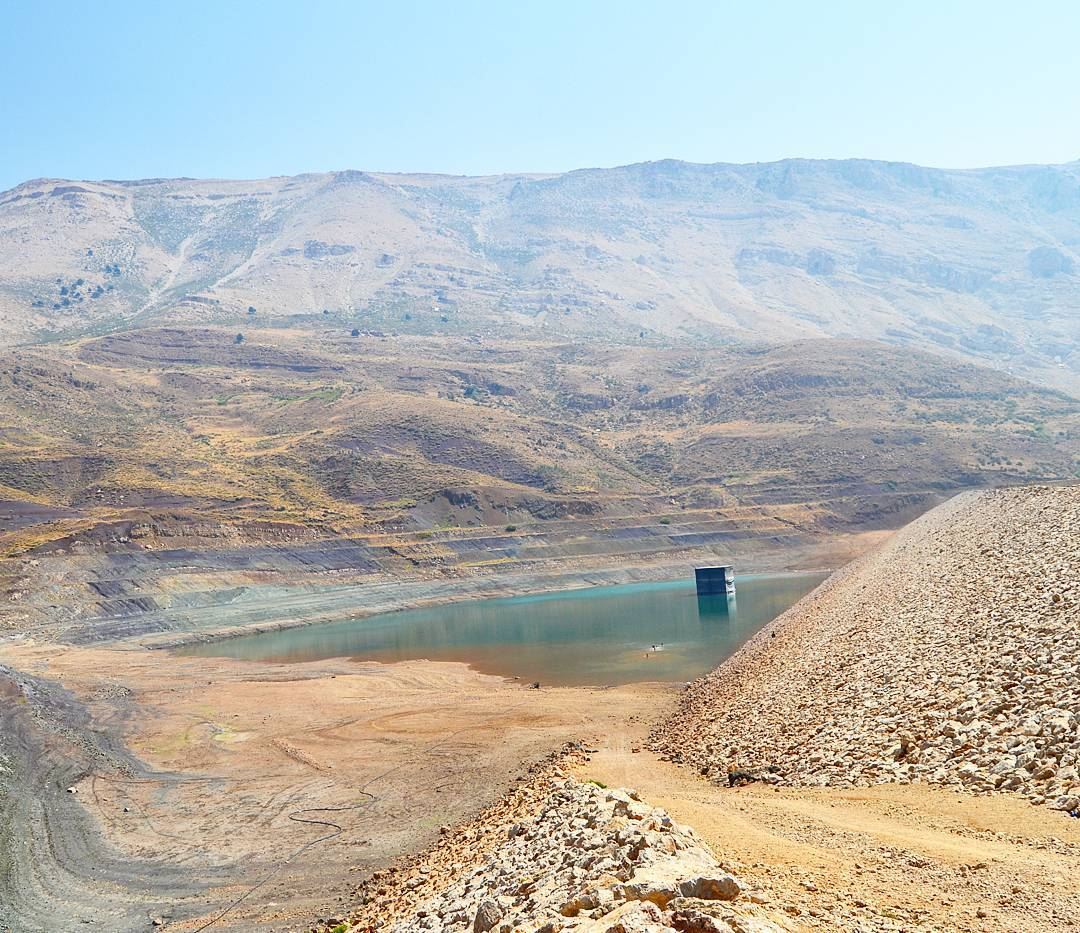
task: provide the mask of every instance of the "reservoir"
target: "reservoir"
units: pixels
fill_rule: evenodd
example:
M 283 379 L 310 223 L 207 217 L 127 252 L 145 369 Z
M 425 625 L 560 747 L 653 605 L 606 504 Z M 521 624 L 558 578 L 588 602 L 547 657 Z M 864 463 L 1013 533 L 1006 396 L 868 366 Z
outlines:
M 646 681 L 684 681 L 703 675 L 736 651 L 747 639 L 825 579 L 825 573 L 739 575 L 736 596 L 697 597 L 693 580 L 630 584 L 518 597 L 467 601 L 246 636 L 185 647 L 177 652 L 189 656 L 219 656 L 270 662 L 301 662 L 341 657 L 389 662 L 417 659 L 464 662 L 481 672 L 564 686 L 621 684 Z

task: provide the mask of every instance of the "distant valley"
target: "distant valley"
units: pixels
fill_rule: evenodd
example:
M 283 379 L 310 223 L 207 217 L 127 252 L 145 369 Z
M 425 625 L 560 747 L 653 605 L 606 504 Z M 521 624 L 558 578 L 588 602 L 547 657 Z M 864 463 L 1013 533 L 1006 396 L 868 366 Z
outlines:
M 1080 164 L 944 172 L 899 163 L 790 161 L 767 165 L 699 165 L 670 161 L 556 175 L 473 178 L 344 172 L 249 181 L 28 182 L 0 196 L 0 422 L 0 551 L 21 558 L 90 561 L 79 573 L 100 582 L 76 591 L 13 571 L 7 579 L 14 625 L 55 618 L 55 604 L 75 601 L 84 620 L 160 612 L 184 603 L 172 579 L 199 566 L 207 592 L 228 592 L 245 569 L 286 579 L 444 579 L 505 573 L 647 572 L 731 553 L 792 566 L 820 564 L 823 546 L 897 526 L 960 488 L 1073 480 L 1080 470 L 1080 265 Z

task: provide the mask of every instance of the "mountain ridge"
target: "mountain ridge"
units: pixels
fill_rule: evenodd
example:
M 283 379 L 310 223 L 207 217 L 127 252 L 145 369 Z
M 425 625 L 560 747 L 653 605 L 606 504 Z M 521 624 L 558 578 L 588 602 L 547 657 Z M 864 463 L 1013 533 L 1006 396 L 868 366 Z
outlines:
M 673 166 L 706 169 L 749 169 L 789 165 L 831 165 L 862 164 L 913 168 L 925 171 L 949 174 L 973 174 L 1040 169 L 1080 169 L 1080 159 L 1049 163 L 1032 162 L 956 167 L 932 166 L 906 160 L 879 159 L 857 156 L 834 158 L 798 156 L 777 159 L 743 162 L 716 161 L 706 162 L 669 157 L 603 166 L 584 166 L 564 171 L 509 171 L 477 174 L 434 171 L 402 171 L 344 168 L 286 174 L 237 178 L 225 176 L 149 176 L 142 178 L 91 178 L 56 176 L 41 176 L 27 179 L 0 191 L 0 199 L 24 187 L 48 183 L 138 186 L 184 182 L 229 182 L 250 183 L 288 179 L 302 179 L 348 175 L 363 175 L 388 178 L 418 178 L 477 181 L 516 178 L 544 179 L 585 173 L 606 172 L 654 166 Z
M 243 180 L 28 181 L 0 195 L 0 319 L 8 345 L 98 334 L 137 325 L 231 325 L 256 315 L 286 325 L 322 317 L 328 326 L 418 334 L 505 337 L 534 335 L 675 346 L 778 341 L 822 337 L 864 338 L 947 354 L 1076 393 L 1080 385 L 1080 163 L 939 170 L 902 162 L 792 159 L 769 163 L 692 163 L 670 160 L 552 174 L 528 173 L 476 176 L 345 171 Z

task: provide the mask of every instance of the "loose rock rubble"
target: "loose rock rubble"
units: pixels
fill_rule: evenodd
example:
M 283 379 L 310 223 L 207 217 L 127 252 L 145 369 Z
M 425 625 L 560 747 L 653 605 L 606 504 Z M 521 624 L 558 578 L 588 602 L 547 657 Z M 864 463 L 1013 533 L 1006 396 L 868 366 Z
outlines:
M 446 833 L 438 846 L 414 863 L 373 878 L 361 892 L 365 905 L 349 927 L 354 931 L 498 933 L 654 933 L 676 930 L 686 933 L 764 933 L 785 928 L 769 920 L 739 879 L 726 871 L 690 828 L 677 824 L 664 812 L 641 801 L 633 791 L 606 789 L 568 777 L 555 766 L 472 824 Z
M 884 548 L 856 562 L 752 640 L 734 659 L 687 690 L 676 715 L 653 735 L 654 748 L 725 785 L 733 769 L 773 783 L 852 786 L 918 782 L 951 785 L 980 793 L 1010 792 L 1072 815 L 1080 811 L 1080 487 L 1002 490 L 962 496 L 904 529 Z

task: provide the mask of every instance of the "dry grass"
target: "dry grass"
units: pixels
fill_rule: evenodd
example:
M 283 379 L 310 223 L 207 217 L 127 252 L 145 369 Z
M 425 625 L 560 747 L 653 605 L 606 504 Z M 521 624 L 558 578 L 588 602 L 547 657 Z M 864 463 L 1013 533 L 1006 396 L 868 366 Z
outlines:
M 1080 407 L 1074 400 L 992 372 L 858 342 L 822 341 L 765 350 L 684 351 L 582 347 L 555 343 L 487 343 L 429 337 L 343 340 L 317 327 L 253 332 L 239 356 L 223 330 L 133 331 L 117 337 L 10 353 L 0 363 L 0 495 L 33 503 L 70 506 L 98 520 L 121 509 L 186 509 L 227 522 L 274 519 L 344 531 L 417 521 L 430 525 L 506 524 L 515 502 L 573 511 L 572 499 L 612 513 L 657 510 L 658 503 L 761 506 L 774 515 L 792 507 L 796 522 L 825 520 L 857 497 L 919 495 L 982 482 L 1068 479 L 1079 469 Z M 473 499 L 465 513 L 453 503 L 454 489 Z

